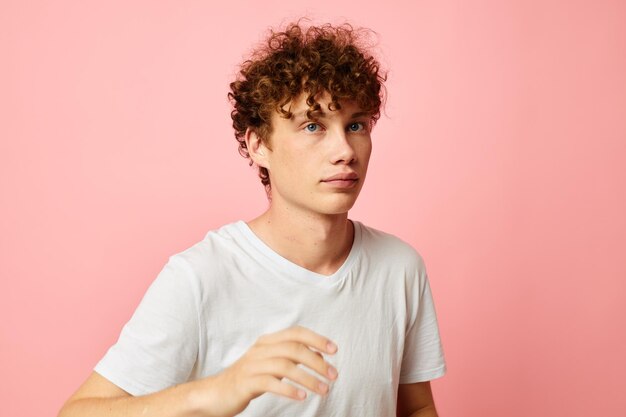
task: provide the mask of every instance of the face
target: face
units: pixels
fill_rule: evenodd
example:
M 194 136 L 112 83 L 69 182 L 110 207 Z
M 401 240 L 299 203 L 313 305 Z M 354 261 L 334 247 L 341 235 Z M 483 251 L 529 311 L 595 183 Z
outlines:
M 269 148 L 264 148 L 266 168 L 269 169 L 272 193 L 272 204 L 282 204 L 294 209 L 320 214 L 335 214 L 346 213 L 354 204 L 364 183 L 372 147 L 370 132 L 370 114 L 362 111 L 353 101 L 342 101 L 340 110 L 329 111 L 330 96 L 326 93 L 315 98 L 321 106 L 321 113 L 313 113 L 310 120 L 306 116 L 307 106 L 304 94 L 292 102 L 289 109 L 294 115 L 289 119 L 282 118 L 276 111 L 272 117 L 272 132 L 269 139 Z

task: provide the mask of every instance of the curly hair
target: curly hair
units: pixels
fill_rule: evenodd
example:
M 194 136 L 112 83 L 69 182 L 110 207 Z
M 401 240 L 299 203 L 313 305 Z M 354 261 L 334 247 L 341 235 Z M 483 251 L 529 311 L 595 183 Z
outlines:
M 271 118 L 274 111 L 284 118 L 291 118 L 293 113 L 283 108 L 302 93 L 307 93 L 306 103 L 309 107 L 307 117 L 321 108 L 315 99 L 318 93 L 327 92 L 330 96 L 329 111 L 341 109 L 340 100 L 353 100 L 365 111 L 371 114 L 371 126 L 380 118 L 380 108 L 385 98 L 384 83 L 387 77 L 380 69 L 379 63 L 362 45 L 372 31 L 368 29 L 353 28 L 350 24 L 335 26 L 327 24 L 302 28 L 299 21 L 288 24 L 284 31 L 277 32 L 272 29 L 265 43 L 254 51 L 249 59 L 243 62 L 235 81 L 231 83 L 228 97 L 234 108 L 231 113 L 236 138 L 239 144 L 239 153 L 246 158 L 250 157 L 245 141 L 246 130 L 251 127 L 267 145 L 272 131 Z M 268 194 L 271 188 L 269 173 L 265 167 L 259 167 L 259 176 Z

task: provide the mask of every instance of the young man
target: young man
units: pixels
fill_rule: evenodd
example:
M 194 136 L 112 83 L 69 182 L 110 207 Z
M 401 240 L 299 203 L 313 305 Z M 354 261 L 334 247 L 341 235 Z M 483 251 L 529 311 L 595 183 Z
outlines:
M 267 211 L 251 221 L 231 223 L 208 233 L 201 242 L 171 257 L 124 328 L 119 339 L 96 366 L 94 372 L 64 406 L 59 416 L 358 416 L 437 416 L 429 381 L 445 374 L 445 364 L 425 266 L 419 254 L 402 240 L 347 218 L 365 181 L 372 145 L 370 132 L 380 113 L 383 77 L 376 61 L 357 46 L 361 33 L 346 25 L 303 28 L 293 23 L 285 31 L 276 33 L 243 65 L 238 79 L 231 84 L 232 118 L 241 153 L 257 166 L 271 203 Z

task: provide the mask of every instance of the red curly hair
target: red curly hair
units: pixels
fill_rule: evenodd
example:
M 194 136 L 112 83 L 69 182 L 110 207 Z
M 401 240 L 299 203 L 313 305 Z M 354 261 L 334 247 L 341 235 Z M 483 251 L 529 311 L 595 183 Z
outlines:
M 314 100 L 318 93 L 327 92 L 331 98 L 329 110 L 340 110 L 339 100 L 354 100 L 363 110 L 371 113 L 371 127 L 379 119 L 381 105 L 385 97 L 384 82 L 387 76 L 381 72 L 379 63 L 362 45 L 372 31 L 365 29 L 355 29 L 348 23 L 338 26 L 327 24 L 302 28 L 299 21 L 288 24 L 284 31 L 277 32 L 272 30 L 266 42 L 253 52 L 251 58 L 243 62 L 235 81 L 231 83 L 228 97 L 234 108 L 231 113 L 235 135 L 239 145 L 239 153 L 246 158 L 250 158 L 245 141 L 246 129 L 251 128 L 269 145 L 269 137 L 272 131 L 271 116 L 274 111 L 284 118 L 291 118 L 293 113 L 282 108 L 303 93 L 307 93 L 308 117 L 314 112 L 320 110 L 320 105 Z M 259 166 L 259 176 L 269 195 L 271 186 L 268 169 Z

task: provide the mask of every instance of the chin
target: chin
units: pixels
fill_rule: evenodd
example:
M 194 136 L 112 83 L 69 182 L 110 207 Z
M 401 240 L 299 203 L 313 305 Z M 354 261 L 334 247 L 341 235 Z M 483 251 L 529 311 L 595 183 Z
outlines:
M 319 207 L 319 212 L 326 214 L 343 214 L 348 212 L 354 205 L 356 201 L 355 197 L 350 199 L 344 199 L 344 201 L 338 201 L 330 202 L 322 207 Z

